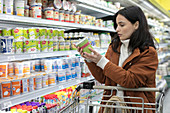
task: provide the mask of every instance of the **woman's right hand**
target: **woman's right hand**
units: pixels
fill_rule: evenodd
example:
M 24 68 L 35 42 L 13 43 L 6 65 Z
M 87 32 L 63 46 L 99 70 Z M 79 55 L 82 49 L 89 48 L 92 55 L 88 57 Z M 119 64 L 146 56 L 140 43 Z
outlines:
M 76 47 L 75 43 L 74 45 L 77 49 L 77 50 L 83 58 L 85 58 L 84 55 L 83 51 L 80 47 Z

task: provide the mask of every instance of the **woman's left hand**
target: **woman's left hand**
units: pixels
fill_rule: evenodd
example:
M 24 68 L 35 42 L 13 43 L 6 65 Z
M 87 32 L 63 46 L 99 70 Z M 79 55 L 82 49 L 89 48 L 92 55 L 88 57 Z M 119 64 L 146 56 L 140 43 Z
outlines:
M 90 53 L 84 52 L 84 53 L 83 57 L 90 60 L 91 61 L 97 64 L 102 57 L 102 55 L 101 55 L 93 49 L 89 47 L 88 49 L 92 52 L 94 53 L 92 54 L 88 54 Z

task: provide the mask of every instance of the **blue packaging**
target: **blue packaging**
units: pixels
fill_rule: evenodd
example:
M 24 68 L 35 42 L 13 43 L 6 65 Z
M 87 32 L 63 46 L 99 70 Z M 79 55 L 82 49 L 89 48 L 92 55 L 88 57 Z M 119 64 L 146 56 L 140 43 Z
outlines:
M 15 45 L 14 38 L 13 36 L 3 36 L 5 37 L 0 37 L 0 41 L 1 43 L 0 48 L 0 52 L 6 54 L 13 54 L 14 52 Z

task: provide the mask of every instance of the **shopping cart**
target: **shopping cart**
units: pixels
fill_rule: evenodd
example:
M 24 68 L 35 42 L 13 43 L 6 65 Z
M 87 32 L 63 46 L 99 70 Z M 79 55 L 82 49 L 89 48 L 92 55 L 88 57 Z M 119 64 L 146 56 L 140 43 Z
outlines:
M 163 113 L 163 107 L 164 91 L 163 89 L 153 88 L 127 88 L 112 86 L 96 86 L 95 87 L 94 82 L 84 82 L 83 84 L 79 85 L 73 93 L 72 96 L 73 96 L 77 95 L 77 91 L 78 92 L 82 89 L 89 89 L 89 91 L 96 89 L 102 89 L 109 90 L 111 91 L 111 95 L 103 95 L 104 97 L 108 97 L 113 99 L 106 100 L 102 100 L 97 96 L 102 96 L 100 95 L 95 96 L 95 98 L 90 98 L 94 96 L 94 95 L 89 94 L 87 98 L 88 99 L 82 99 L 82 98 L 77 96 L 72 99 L 72 101 L 70 101 L 70 104 L 60 111 L 58 112 L 61 113 L 98 113 L 99 107 L 101 112 L 102 113 Z M 161 94 L 161 95 L 158 102 L 153 103 L 145 103 L 143 98 L 139 97 L 132 97 L 126 96 L 128 97 L 122 97 L 112 96 L 112 94 L 114 90 L 120 91 L 147 91 L 160 92 Z M 122 101 L 125 99 L 129 99 L 140 100 L 140 102 L 130 102 Z M 82 103 L 80 103 L 80 101 L 85 101 Z M 103 102 L 106 104 L 101 104 L 101 102 Z M 134 105 L 140 107 L 133 107 Z M 153 107 L 148 107 L 150 106 L 155 106 Z

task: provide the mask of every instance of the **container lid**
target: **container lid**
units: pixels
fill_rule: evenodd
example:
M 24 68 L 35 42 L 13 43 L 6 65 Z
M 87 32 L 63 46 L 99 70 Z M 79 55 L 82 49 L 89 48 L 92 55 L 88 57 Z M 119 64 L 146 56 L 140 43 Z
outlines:
M 89 39 L 86 37 L 80 40 L 80 41 L 76 43 L 76 47 L 84 41 Z
M 44 8 L 44 10 L 53 10 L 55 8 L 53 7 L 48 7 Z

